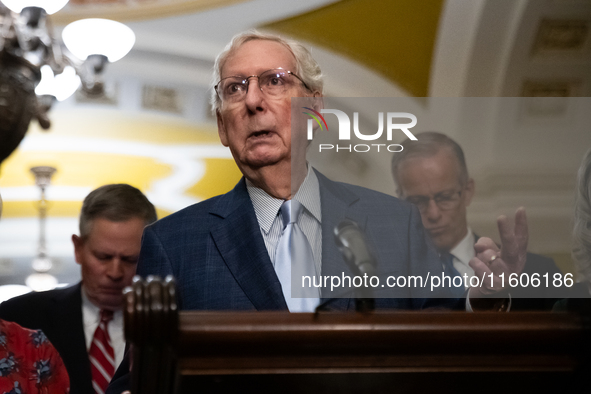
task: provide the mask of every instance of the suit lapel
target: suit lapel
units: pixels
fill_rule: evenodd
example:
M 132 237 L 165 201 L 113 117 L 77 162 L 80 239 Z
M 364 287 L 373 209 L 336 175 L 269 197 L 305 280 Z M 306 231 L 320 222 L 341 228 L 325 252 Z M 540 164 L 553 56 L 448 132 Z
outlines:
M 91 380 L 90 363 L 86 347 L 86 343 L 83 324 L 81 290 L 81 282 L 77 286 L 73 286 L 62 291 L 55 296 L 57 311 L 55 315 L 56 327 L 68 327 L 68 329 L 60 330 L 56 330 L 56 334 L 60 335 L 60 342 L 68 344 L 67 348 L 68 356 L 62 358 L 76 361 L 67 367 L 71 371 L 77 371 L 69 377 L 76 385 L 81 392 L 92 392 Z
M 254 209 L 243 178 L 232 191 L 221 197 L 209 214 L 219 217 L 219 223 L 211 227 L 211 234 L 222 257 L 238 284 L 257 310 L 283 310 L 287 309 L 279 281 L 274 270 L 262 237 Z

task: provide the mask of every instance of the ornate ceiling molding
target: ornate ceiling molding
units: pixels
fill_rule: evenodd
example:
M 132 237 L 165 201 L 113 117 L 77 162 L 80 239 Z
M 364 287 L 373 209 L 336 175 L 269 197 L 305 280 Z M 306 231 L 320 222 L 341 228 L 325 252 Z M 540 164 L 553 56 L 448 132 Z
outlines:
M 220 8 L 239 3 L 245 2 L 247 0 L 71 0 L 63 10 L 51 16 L 54 24 L 64 25 L 79 19 L 86 18 L 105 18 L 120 21 L 134 21 L 161 18 L 189 13 L 200 12 L 216 8 Z

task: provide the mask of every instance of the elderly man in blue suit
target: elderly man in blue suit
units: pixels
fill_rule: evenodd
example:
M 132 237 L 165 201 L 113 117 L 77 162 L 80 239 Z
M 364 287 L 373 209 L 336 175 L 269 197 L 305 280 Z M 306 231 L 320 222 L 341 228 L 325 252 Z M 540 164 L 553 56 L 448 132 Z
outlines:
M 291 97 L 308 97 L 312 103 L 322 96 L 323 84 L 320 68 L 307 49 L 298 43 L 258 32 L 248 32 L 236 36 L 216 60 L 212 100 L 222 144 L 229 147 L 236 163 L 244 176 L 232 191 L 176 212 L 145 229 L 137 272 L 140 276 L 172 274 L 176 280 L 180 308 L 186 310 L 270 310 L 311 311 L 328 296 L 325 292 L 314 294 L 305 302 L 299 303 L 289 290 L 290 284 L 286 279 L 282 252 L 282 238 L 290 224 L 293 238 L 298 231 L 304 234 L 310 272 L 323 275 L 352 275 L 334 241 L 334 227 L 346 219 L 355 221 L 367 237 L 369 245 L 375 256 L 377 271 L 391 275 L 422 275 L 441 272 L 439 258 L 424 232 L 418 210 L 411 204 L 386 195 L 351 185 L 331 181 L 307 165 L 305 157 L 306 140 L 304 127 L 292 140 Z M 427 299 L 421 289 L 410 287 L 376 298 L 376 308 L 403 309 L 419 309 L 434 305 L 450 307 L 459 303 L 448 299 Z M 500 253 L 494 244 L 483 242 L 476 264 L 476 272 L 494 272 L 502 269 L 519 270 L 522 263 L 518 255 L 503 255 L 490 265 L 484 264 Z M 355 305 L 348 296 L 331 303 L 330 307 L 337 310 L 351 310 Z M 292 199 L 302 214 L 290 221 L 284 208 Z M 109 393 L 120 393 L 126 385 L 122 379 L 111 384 Z M 495 291 L 485 287 L 476 291 L 488 293 Z M 450 295 L 444 288 L 438 295 L 445 297 Z M 125 372 L 128 366 L 123 364 L 117 373 Z
M 236 37 L 217 59 L 214 94 L 212 104 L 217 117 L 219 135 L 223 145 L 228 146 L 244 177 L 230 192 L 179 211 L 145 230 L 137 273 L 142 276 L 173 274 L 177 283 L 180 308 L 205 310 L 272 310 L 311 311 L 321 299 L 305 308 L 290 307 L 290 297 L 279 271 L 278 250 L 284 222 L 280 211 L 284 202 L 295 198 L 304 207 L 298 222 L 310 245 L 314 262 L 313 272 L 317 274 L 350 274 L 334 242 L 333 228 L 346 218 L 357 222 L 370 239 L 379 267 L 395 275 L 419 275 L 437 271 L 437 253 L 430 247 L 421 227 L 419 213 L 410 205 L 386 195 L 351 185 L 332 182 L 306 164 L 305 156 L 306 138 L 292 138 L 291 97 L 322 97 L 322 81 L 319 67 L 306 49 L 298 43 L 285 41 L 275 36 L 248 33 Z M 418 309 L 425 307 L 426 299 L 417 299 L 416 288 L 407 288 L 398 298 L 383 301 L 388 308 Z M 343 310 L 352 308 L 350 298 L 343 298 L 331 303 L 331 307 Z

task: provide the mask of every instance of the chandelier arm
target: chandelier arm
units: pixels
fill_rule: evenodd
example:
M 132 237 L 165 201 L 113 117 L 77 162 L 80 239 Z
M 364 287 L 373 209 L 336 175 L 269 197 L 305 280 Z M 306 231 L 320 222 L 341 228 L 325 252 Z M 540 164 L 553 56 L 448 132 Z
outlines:
M 48 47 L 50 61 L 46 62 L 50 64 L 56 75 L 64 71 L 65 66 L 72 63 L 66 56 L 62 49 L 62 45 L 59 40 L 55 38 L 54 31 L 54 27 L 51 18 L 47 18 L 46 23 L 48 35 L 51 39 L 50 44 Z
M 14 18 L 10 10 L 6 9 L 7 12 L 3 14 L 2 27 L 2 33 L 0 39 L 0 51 L 4 51 L 6 42 L 8 38 L 14 37 L 14 34 L 10 34 L 12 29 L 14 29 Z

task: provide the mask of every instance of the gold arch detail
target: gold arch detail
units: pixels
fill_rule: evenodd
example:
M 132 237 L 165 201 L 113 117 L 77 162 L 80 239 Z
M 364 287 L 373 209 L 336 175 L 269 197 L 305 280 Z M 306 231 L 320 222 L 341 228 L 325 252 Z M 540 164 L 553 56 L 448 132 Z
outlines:
M 346 0 L 306 13 L 268 24 L 264 27 L 298 39 L 302 39 L 341 54 L 369 67 L 396 84 L 413 96 L 423 97 L 428 95 L 431 68 L 439 22 L 444 5 L 443 0 L 423 0 L 419 1 L 397 0 Z

